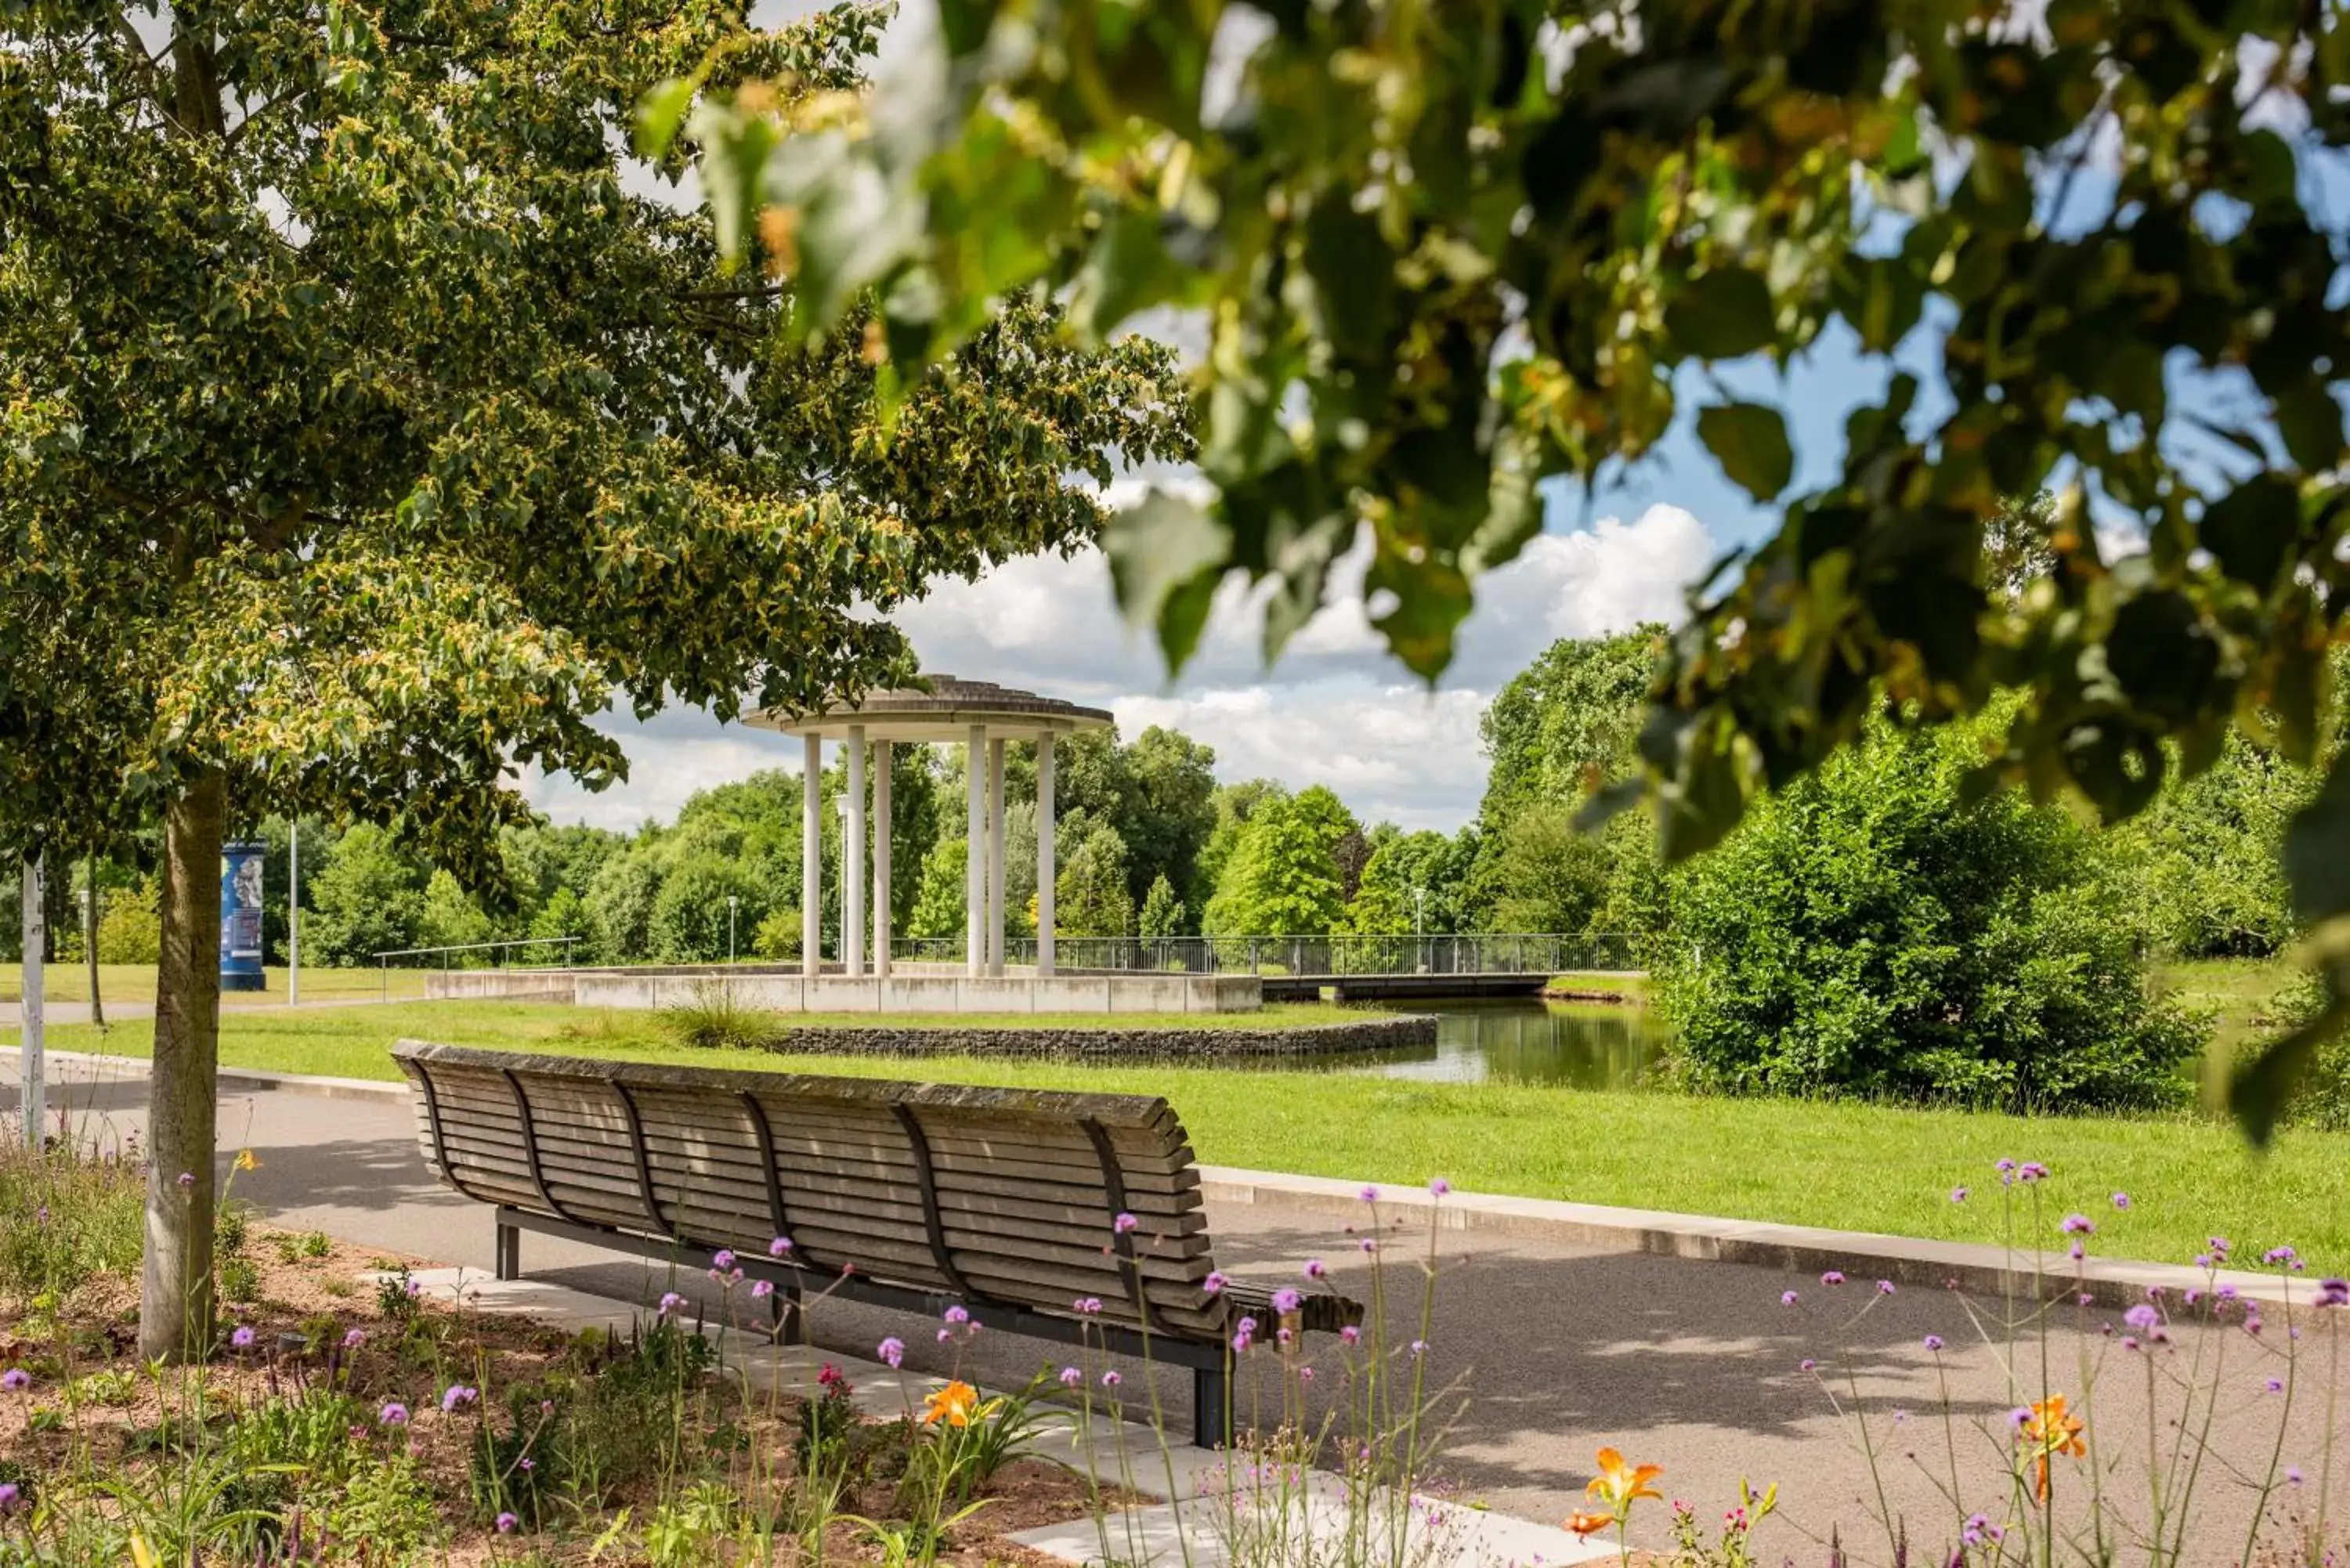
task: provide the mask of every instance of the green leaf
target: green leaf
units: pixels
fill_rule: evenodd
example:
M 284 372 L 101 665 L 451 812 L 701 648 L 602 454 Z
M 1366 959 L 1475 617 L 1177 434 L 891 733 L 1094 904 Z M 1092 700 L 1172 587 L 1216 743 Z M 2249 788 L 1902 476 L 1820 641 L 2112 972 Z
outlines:
M 1230 555 L 1232 536 L 1230 529 L 1192 502 L 1154 486 L 1143 502 L 1112 518 L 1102 530 L 1102 546 L 1108 560 L 1118 600 L 1130 626 L 1158 630 L 1171 671 L 1178 670 L 1195 648 L 1208 606 L 1199 586 L 1204 577 L 1209 595 Z
M 1086 341 L 1100 343 L 1133 314 L 1168 297 L 1181 282 L 1182 274 L 1171 264 L 1162 240 L 1162 216 L 1154 209 L 1127 208 L 1109 217 L 1077 273 L 1069 307 L 1073 322 Z
M 674 78 L 662 80 L 639 100 L 635 110 L 636 147 L 641 156 L 658 161 L 668 153 L 685 113 L 691 106 L 699 85 L 695 78 Z
M 2251 1144 L 2266 1147 L 2294 1091 L 2310 1068 L 2319 1047 L 2337 1033 L 2350 1018 L 2350 1002 L 2335 994 L 2317 1017 L 2266 1045 L 2256 1058 L 2235 1068 L 2228 1091 L 2228 1105 Z
M 2350 750 L 2335 757 L 2318 796 L 2295 814 L 2286 830 L 2283 858 L 2296 916 L 2313 927 L 2350 912 Z
M 1770 502 L 1784 491 L 1792 477 L 1794 456 L 1783 417 L 1774 408 L 1749 402 L 1735 402 L 1708 407 L 1699 414 L 1697 431 L 1729 476 L 1761 502 Z
M 2344 449 L 2344 421 L 2342 409 L 2325 384 L 2313 379 L 2292 387 L 2275 400 L 2278 429 L 2294 462 L 2306 472 L 2315 473 L 2336 466 Z
M 2296 488 L 2289 479 L 2264 473 L 2254 477 L 2208 507 L 2200 523 L 2199 537 L 2228 576 L 2264 591 L 2273 585 L 2290 556 L 2300 527 L 2300 504 Z
M 1663 323 L 1681 352 L 1706 359 L 1733 358 L 1761 350 L 1776 340 L 1775 312 L 1767 286 L 1759 275 L 1735 265 L 1717 268 L 1695 277 L 1666 308 Z

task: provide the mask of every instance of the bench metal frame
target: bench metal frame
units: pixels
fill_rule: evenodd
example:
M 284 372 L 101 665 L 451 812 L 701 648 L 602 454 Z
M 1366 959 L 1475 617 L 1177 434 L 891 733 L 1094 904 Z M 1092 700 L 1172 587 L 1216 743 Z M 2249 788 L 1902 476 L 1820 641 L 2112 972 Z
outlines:
M 766 1280 L 776 1287 L 771 1298 L 775 1337 L 779 1344 L 804 1344 L 806 1300 L 837 1297 L 922 1315 L 935 1322 L 949 1306 L 962 1305 L 974 1323 L 993 1332 L 1104 1350 L 1157 1364 L 1173 1364 L 1191 1370 L 1196 1446 L 1221 1448 L 1230 1441 L 1233 1363 L 1227 1346 L 1090 1318 L 1060 1316 L 972 1295 L 891 1284 L 858 1272 L 819 1272 L 791 1261 L 736 1252 L 735 1264 L 748 1278 Z M 545 1215 L 500 1204 L 495 1207 L 494 1276 L 503 1282 L 521 1279 L 520 1235 L 525 1231 L 633 1255 L 707 1268 L 716 1251 L 680 1237 L 662 1237 Z

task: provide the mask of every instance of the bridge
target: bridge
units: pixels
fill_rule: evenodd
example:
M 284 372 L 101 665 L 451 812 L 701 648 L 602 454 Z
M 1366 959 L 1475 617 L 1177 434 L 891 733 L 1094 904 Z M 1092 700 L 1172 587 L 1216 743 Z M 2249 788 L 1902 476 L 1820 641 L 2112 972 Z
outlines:
M 1307 936 L 1230 936 L 1154 939 L 1058 937 L 1055 946 L 1061 972 L 1247 973 L 1261 977 L 1266 1001 L 1449 999 L 1532 996 L 1562 974 L 1633 972 L 1639 968 L 1633 937 L 1625 933 L 1479 933 L 1403 935 L 1342 933 Z M 959 961 L 962 949 L 959 938 L 902 939 L 893 946 L 893 959 Z M 1007 962 L 1033 962 L 1034 939 L 1014 939 L 1007 941 Z

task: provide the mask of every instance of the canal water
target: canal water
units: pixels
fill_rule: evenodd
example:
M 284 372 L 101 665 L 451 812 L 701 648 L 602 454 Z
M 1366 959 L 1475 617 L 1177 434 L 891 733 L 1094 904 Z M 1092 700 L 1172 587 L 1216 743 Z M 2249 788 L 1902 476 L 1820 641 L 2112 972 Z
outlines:
M 1665 1053 L 1665 1027 L 1648 1008 L 1634 1003 L 1546 1002 L 1529 999 L 1402 1004 L 1397 1010 L 1435 1014 L 1440 1026 L 1436 1045 L 1351 1059 L 1354 1069 L 1399 1077 L 1448 1081 L 1506 1080 L 1593 1088 L 1619 1088 L 1640 1085 Z

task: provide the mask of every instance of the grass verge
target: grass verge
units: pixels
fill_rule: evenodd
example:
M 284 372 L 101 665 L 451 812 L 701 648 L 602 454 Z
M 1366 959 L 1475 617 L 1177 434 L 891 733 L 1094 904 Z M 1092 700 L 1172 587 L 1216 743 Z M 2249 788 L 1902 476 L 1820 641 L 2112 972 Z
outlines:
M 394 998 L 421 998 L 424 988 L 425 971 L 305 966 L 299 977 L 304 1002 L 379 997 L 388 992 Z M 99 964 L 99 997 L 104 1003 L 152 1004 L 156 994 L 156 967 L 151 964 Z M 43 993 L 47 1000 L 63 1002 L 87 1002 L 89 995 L 88 966 L 77 960 L 53 960 L 45 966 Z M 224 1004 L 233 1008 L 285 1002 L 289 971 L 275 965 L 265 970 L 264 991 L 225 994 Z M 22 969 L 13 962 L 0 969 L 0 1003 L 21 1001 Z
M 2002 1157 L 2043 1159 L 2056 1171 L 2046 1202 L 2095 1216 L 2105 1254 L 2184 1262 L 2214 1232 L 2232 1238 L 2240 1257 L 2289 1242 L 2323 1271 L 2350 1269 L 2350 1135 L 2289 1128 L 2264 1157 L 2250 1152 L 2231 1127 L 2211 1118 L 2035 1117 L 1832 1102 L 1736 1100 L 1501 1083 L 1437 1084 L 1350 1073 L 1147 1065 L 1100 1067 L 939 1057 L 912 1062 L 803 1054 L 692 1049 L 671 1043 L 654 1014 L 505 1003 L 443 1003 L 223 1018 L 223 1063 L 263 1069 L 382 1079 L 398 1076 L 386 1051 L 401 1034 L 466 1044 L 660 1062 L 1163 1094 L 1178 1107 L 1203 1161 L 1388 1183 L 1419 1183 L 1440 1172 L 1465 1189 L 1970 1241 L 2002 1240 L 1991 1162 Z M 54 1029 L 55 1047 L 148 1054 L 147 1024 L 112 1030 Z M 1949 1198 L 1959 1184 L 1978 1189 L 1964 1205 Z M 2114 1191 L 2133 1195 L 2126 1213 L 2112 1208 Z

